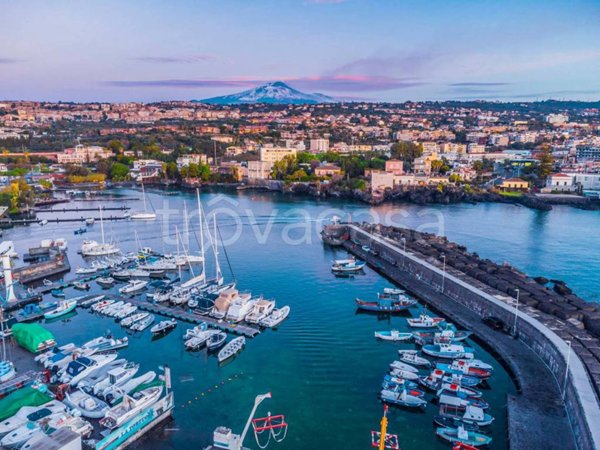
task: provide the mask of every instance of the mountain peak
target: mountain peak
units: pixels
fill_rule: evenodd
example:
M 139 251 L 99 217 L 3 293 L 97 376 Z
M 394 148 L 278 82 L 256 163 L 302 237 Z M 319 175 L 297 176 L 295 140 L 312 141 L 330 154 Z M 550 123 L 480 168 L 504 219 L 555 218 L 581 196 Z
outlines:
M 210 98 L 202 100 L 196 100 L 199 102 L 213 104 L 248 104 L 257 103 L 280 104 L 314 104 L 331 102 L 335 102 L 334 98 L 321 94 L 314 94 L 304 93 L 293 88 L 281 80 L 277 81 L 269 82 L 252 89 L 238 93 L 224 96 Z

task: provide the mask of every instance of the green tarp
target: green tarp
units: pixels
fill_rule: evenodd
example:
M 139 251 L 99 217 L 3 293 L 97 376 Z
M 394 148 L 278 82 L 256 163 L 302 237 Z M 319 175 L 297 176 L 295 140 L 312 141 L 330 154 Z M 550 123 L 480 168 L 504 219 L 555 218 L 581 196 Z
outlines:
M 47 330 L 38 324 L 32 324 L 20 323 L 12 326 L 12 333 L 17 343 L 22 347 L 33 353 L 35 353 L 55 344 L 54 337 L 51 332 Z
M 12 393 L 0 400 L 0 421 L 13 416 L 22 406 L 38 406 L 48 402 L 53 399 L 49 395 L 31 387 L 25 387 Z

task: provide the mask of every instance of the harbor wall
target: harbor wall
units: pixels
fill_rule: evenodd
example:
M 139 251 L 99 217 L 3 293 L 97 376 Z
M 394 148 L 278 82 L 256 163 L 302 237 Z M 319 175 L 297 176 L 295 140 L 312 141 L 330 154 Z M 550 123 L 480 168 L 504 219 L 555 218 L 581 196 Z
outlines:
M 366 244 L 378 252 L 378 257 L 391 264 L 406 275 L 441 292 L 448 301 L 452 300 L 464 306 L 482 318 L 487 315 L 495 315 L 512 327 L 517 310 L 517 329 L 519 341 L 530 348 L 546 365 L 556 380 L 556 386 L 564 397 L 566 409 L 577 447 L 582 450 L 600 449 L 600 411 L 596 395 L 581 359 L 571 350 L 569 345 L 552 330 L 536 319 L 503 301 L 465 281 L 466 274 L 453 274 L 443 270 L 410 252 L 404 252 L 396 242 L 369 233 L 356 225 L 348 225 L 350 237 L 355 243 Z M 509 355 L 501 355 L 517 378 L 519 385 L 527 374 L 522 372 Z M 569 368 L 566 384 L 566 388 L 562 394 L 568 362 Z M 495 343 L 488 342 L 493 348 Z

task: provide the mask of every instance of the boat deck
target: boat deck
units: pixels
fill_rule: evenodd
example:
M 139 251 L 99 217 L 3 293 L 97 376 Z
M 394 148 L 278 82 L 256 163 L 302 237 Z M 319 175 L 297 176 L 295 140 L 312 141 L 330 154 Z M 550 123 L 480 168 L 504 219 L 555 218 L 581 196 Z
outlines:
M 136 306 L 141 310 L 161 315 L 167 317 L 195 324 L 206 323 L 212 327 L 231 333 L 241 335 L 252 338 L 260 333 L 259 329 L 247 325 L 239 324 L 231 324 L 227 322 L 219 320 L 209 316 L 203 316 L 187 311 L 180 307 L 175 307 L 158 304 L 147 301 L 134 298 L 128 299 L 114 296 L 118 300 L 124 300 Z

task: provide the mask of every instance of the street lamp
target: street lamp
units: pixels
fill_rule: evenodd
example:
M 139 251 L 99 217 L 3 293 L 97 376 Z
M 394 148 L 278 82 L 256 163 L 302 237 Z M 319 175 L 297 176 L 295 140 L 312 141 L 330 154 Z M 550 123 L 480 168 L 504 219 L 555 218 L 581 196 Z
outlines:
M 571 341 L 569 340 L 567 341 L 566 341 L 568 345 L 568 349 L 566 367 L 564 381 L 563 387 L 562 398 L 564 400 L 566 393 L 566 388 L 570 363 L 571 349 Z
M 443 268 L 442 281 L 441 292 L 444 293 L 445 280 L 446 262 L 446 258 L 445 254 L 442 254 L 441 256 L 443 260 Z
M 406 251 L 406 240 L 404 236 L 403 238 L 402 236 L 401 241 L 403 244 L 403 265 L 402 263 L 403 268 L 405 267 Z
M 519 305 L 520 289 L 516 288 L 518 289 L 515 289 L 516 293 L 516 300 L 514 318 L 513 331 L 513 335 L 516 336 L 517 332 L 517 327 L 518 309 Z

